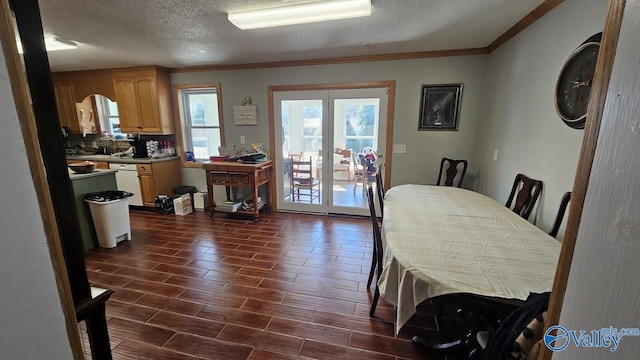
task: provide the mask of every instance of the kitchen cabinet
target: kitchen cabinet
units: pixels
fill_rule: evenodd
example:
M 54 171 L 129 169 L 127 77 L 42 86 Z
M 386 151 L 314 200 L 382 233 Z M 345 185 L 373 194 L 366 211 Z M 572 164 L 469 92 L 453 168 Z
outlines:
M 159 195 L 173 196 L 173 189 L 181 185 L 180 164 L 179 157 L 174 159 L 165 161 L 155 162 L 147 164 L 137 164 L 138 175 L 144 207 L 155 207 L 155 198 Z
M 101 134 L 100 125 L 97 113 L 96 108 L 95 96 L 88 96 L 81 102 L 75 104 L 76 110 L 76 117 L 80 127 L 80 131 L 85 133 L 96 134 Z
M 156 191 L 155 188 L 153 170 L 152 172 L 151 164 L 147 164 L 143 165 L 137 164 L 138 171 L 138 175 L 140 186 L 143 204 L 145 206 L 154 206 L 155 202 Z
M 54 92 L 60 125 L 68 128 L 70 132 L 81 132 L 81 126 L 77 116 L 73 82 L 68 80 L 53 81 L 54 88 Z
M 168 72 L 156 70 L 146 70 L 121 74 L 113 78 L 114 88 L 119 113 L 121 130 L 126 133 L 159 134 L 170 134 L 175 133 L 171 110 Z
M 103 95 L 116 102 L 118 107 L 121 128 L 124 133 L 141 134 L 174 134 L 175 130 L 171 105 L 171 95 L 168 69 L 156 66 L 141 67 L 53 73 L 52 77 L 61 126 L 67 126 L 73 133 L 81 133 L 82 129 L 76 104 L 81 103 L 89 96 L 95 94 Z M 84 124 L 86 131 L 91 133 L 91 125 Z M 95 122 L 98 126 L 97 114 L 94 107 Z

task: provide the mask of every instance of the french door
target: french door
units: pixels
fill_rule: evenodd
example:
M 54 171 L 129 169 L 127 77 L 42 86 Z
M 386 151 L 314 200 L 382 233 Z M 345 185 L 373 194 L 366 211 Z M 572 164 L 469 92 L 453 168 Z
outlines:
M 386 87 L 376 88 L 309 90 L 274 91 L 273 96 L 276 150 L 274 156 L 277 174 L 276 181 L 277 210 L 291 211 L 361 215 L 368 215 L 368 210 L 365 191 L 367 179 L 359 165 L 361 152 L 373 150 L 377 154 L 385 154 L 388 93 Z M 303 163 L 310 162 L 312 180 L 299 181 L 298 157 Z

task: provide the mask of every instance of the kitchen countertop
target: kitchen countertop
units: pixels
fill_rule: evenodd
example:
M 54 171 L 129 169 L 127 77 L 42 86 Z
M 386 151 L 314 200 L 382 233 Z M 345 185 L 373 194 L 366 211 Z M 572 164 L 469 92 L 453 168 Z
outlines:
M 117 170 L 107 169 L 97 169 L 90 173 L 79 174 L 74 172 L 70 169 L 68 169 L 69 175 L 70 180 L 74 180 L 87 178 L 106 175 L 110 174 L 114 174 L 118 171 Z
M 92 154 L 94 155 L 67 155 L 66 158 L 68 160 L 80 160 L 99 161 L 113 163 L 145 163 L 145 164 L 165 161 L 169 161 L 178 159 L 180 157 L 176 156 L 161 158 L 136 158 L 126 157 L 124 158 L 108 155 Z

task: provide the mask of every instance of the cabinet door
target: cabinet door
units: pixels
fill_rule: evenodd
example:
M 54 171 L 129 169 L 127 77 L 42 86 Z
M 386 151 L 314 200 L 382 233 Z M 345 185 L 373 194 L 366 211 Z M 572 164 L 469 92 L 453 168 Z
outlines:
M 154 181 L 154 177 L 152 172 L 139 172 L 138 175 L 140 184 L 143 206 L 151 207 L 155 207 L 155 199 L 156 193 Z
M 60 124 L 61 126 L 65 126 L 72 132 L 81 132 L 80 125 L 76 113 L 76 107 L 72 82 L 67 80 L 54 81 L 54 91 Z
M 76 103 L 77 115 L 81 130 L 84 127 L 86 133 L 100 134 L 100 130 L 99 121 L 97 115 L 94 96 L 88 96 L 80 103 Z
M 159 114 L 159 102 L 156 80 L 154 76 L 135 77 L 135 88 L 137 92 L 137 104 L 140 123 L 143 132 L 150 133 L 162 133 L 161 121 Z
M 125 133 L 139 133 L 142 129 L 139 121 L 136 95 L 133 77 L 117 77 L 113 80 L 119 116 L 121 131 Z
M 95 162 L 96 164 L 96 168 L 99 169 L 109 169 L 109 163 L 107 162 Z

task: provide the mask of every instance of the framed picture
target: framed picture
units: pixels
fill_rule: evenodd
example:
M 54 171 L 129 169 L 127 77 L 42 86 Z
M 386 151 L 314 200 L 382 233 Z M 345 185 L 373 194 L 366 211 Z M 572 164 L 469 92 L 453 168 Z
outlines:
M 257 110 L 256 106 L 233 106 L 234 118 L 234 125 L 257 125 Z
M 458 130 L 458 122 L 462 90 L 463 84 L 445 84 L 443 85 L 423 85 L 422 88 L 420 114 L 418 130 Z

